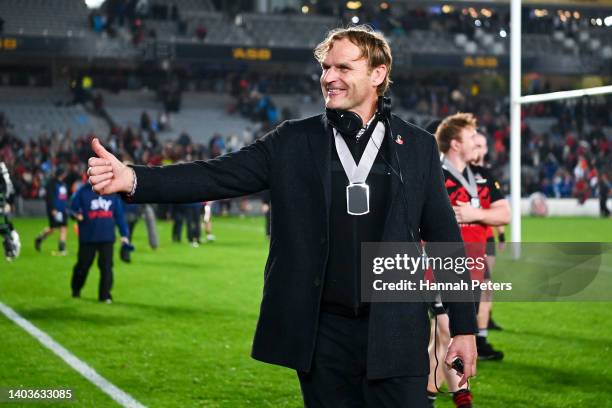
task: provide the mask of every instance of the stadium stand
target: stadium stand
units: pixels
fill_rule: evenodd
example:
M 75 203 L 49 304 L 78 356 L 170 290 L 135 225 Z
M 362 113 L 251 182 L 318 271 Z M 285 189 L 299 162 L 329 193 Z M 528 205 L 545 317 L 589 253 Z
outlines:
M 306 47 L 312 48 L 324 37 L 326 32 L 337 26 L 338 20 L 332 17 L 320 16 L 306 16 L 297 14 L 281 15 L 272 15 L 245 13 L 237 16 L 237 19 L 245 29 L 254 39 L 256 44 L 266 46 Z
M 93 58 L 133 58 L 140 55 L 139 51 L 127 46 L 127 39 L 123 37 L 96 36 L 92 31 L 89 23 L 90 11 L 86 6 L 84 1 L 72 0 L 59 0 L 51 2 L 40 0 L 5 0 L 0 3 L 0 14 L 4 21 L 4 33 L 28 36 L 41 36 L 45 38 L 66 38 L 71 40 L 62 52 L 66 56 L 70 55 L 75 56 Z
M 172 42 L 200 42 L 206 44 L 230 44 L 253 45 L 254 41 L 252 37 L 240 27 L 236 25 L 229 17 L 223 14 L 215 12 L 197 10 L 188 12 L 188 17 L 182 18 L 182 22 L 163 20 L 156 20 L 148 19 L 144 22 L 148 29 L 153 29 L 158 37 L 170 40 Z M 198 33 L 198 29 L 205 31 Z
M 2 0 L 0 4 L 0 15 L 5 20 L 3 32 L 11 34 L 30 34 L 50 36 L 76 36 L 80 37 L 87 36 L 90 32 L 87 22 L 89 12 L 84 1 L 66 0 L 55 0 L 51 2 L 43 0 Z
M 0 74 L 0 110 L 8 124 L 2 126 L 4 153 L 9 145 L 8 138 L 42 147 L 48 137 L 69 136 L 84 143 L 91 134 L 101 136 L 120 149 L 126 143 L 147 147 L 124 149 L 126 159 L 153 163 L 184 158 L 174 150 L 174 143 L 186 134 L 203 158 L 211 140 L 224 139 L 231 150 L 259 136 L 283 119 L 310 116 L 321 112 L 317 67 L 311 60 L 301 66 L 229 64 L 193 64 L 175 59 L 171 44 L 195 44 L 204 47 L 211 46 L 303 49 L 311 59 L 310 50 L 330 28 L 353 21 L 354 16 L 383 30 L 391 40 L 395 57 L 393 95 L 395 113 L 420 125 L 458 111 L 475 112 L 490 139 L 492 160 L 503 170 L 509 159 L 507 85 L 504 79 L 475 71 L 459 75 L 442 67 L 432 74 L 414 58 L 427 54 L 444 57 L 485 56 L 506 57 L 509 51 L 508 12 L 505 7 L 427 7 L 399 2 L 393 5 L 393 11 L 372 8 L 360 11 L 321 10 L 322 14 L 290 12 L 268 14 L 216 8 L 210 0 L 179 0 L 168 3 L 150 2 L 147 9 L 131 10 L 119 7 L 121 2 L 108 0 L 101 10 L 89 10 L 81 0 L 5 0 L 0 3 L 5 35 L 71 38 L 61 56 L 81 56 L 92 62 L 91 68 L 72 68 L 71 75 L 77 82 L 86 75 L 94 85 L 88 100 L 75 104 L 75 97 L 48 73 L 37 74 L 15 71 Z M 597 172 L 608 171 L 612 126 L 609 110 L 610 96 L 573 101 L 530 105 L 524 107 L 523 169 L 525 181 L 524 195 L 540 190 L 549 196 L 564 197 L 575 195 L 576 184 L 586 178 L 589 195 L 595 195 Z M 523 55 L 528 58 L 548 60 L 551 68 L 570 64 L 576 72 L 607 72 L 612 54 L 612 32 L 595 18 L 597 11 L 586 9 L 568 16 L 551 5 L 548 9 L 524 8 Z M 572 80 L 561 80 L 552 88 L 544 75 L 526 80 L 528 93 L 538 93 L 571 86 Z M 507 187 L 507 170 L 497 174 Z M 112 62 L 99 67 L 95 62 L 101 58 Z M 157 61 L 167 60 L 166 68 L 157 68 Z M 59 157 L 51 153 L 47 159 L 56 164 Z M 24 146 L 17 144 L 16 152 L 24 155 Z M 91 109 L 97 96 L 100 110 Z M 36 86 L 10 88 L 16 84 Z
M 211 129 L 227 135 L 234 134 L 240 134 L 248 127 L 254 125 L 247 119 L 227 113 L 227 107 L 232 104 L 233 99 L 229 94 L 221 95 L 197 92 L 185 92 L 182 97 L 182 107 L 180 111 L 170 116 L 168 128 L 159 133 L 161 140 L 173 140 L 183 132 L 187 132 L 194 136 L 194 141 L 199 143 L 206 144 L 212 136 Z M 118 94 L 106 92 L 103 93 L 107 110 L 115 123 L 121 127 L 138 126 L 142 111 L 154 118 L 158 118 L 164 110 L 162 104 L 155 100 L 155 95 L 151 92 L 134 92 L 124 91 Z M 206 133 L 201 131 L 206 128 Z
M 69 105 L 70 95 L 57 89 L 23 88 L 0 87 L 0 109 L 13 125 L 13 131 L 26 139 L 32 138 L 44 133 L 60 132 L 64 133 L 70 130 L 78 134 L 93 132 L 100 134 L 108 133 L 109 128 L 104 120 L 90 113 L 80 105 Z

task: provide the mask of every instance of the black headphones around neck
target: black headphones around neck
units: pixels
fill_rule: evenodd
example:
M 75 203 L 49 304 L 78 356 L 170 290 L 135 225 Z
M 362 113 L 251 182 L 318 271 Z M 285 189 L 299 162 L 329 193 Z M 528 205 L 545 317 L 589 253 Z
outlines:
M 332 109 L 326 109 L 326 116 L 328 124 L 344 135 L 353 137 L 357 135 L 364 126 L 361 118 L 356 112 Z M 383 96 L 379 96 L 377 102 L 377 107 L 376 116 L 378 120 L 382 120 L 386 126 L 390 121 L 391 113 L 391 99 Z

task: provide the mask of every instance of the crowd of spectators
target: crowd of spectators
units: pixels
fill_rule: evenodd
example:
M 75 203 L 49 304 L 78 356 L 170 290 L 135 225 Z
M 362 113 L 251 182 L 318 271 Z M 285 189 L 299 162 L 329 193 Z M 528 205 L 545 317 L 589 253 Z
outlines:
M 547 132 L 537 133 L 531 130 L 527 125 L 523 124 L 523 151 L 522 160 L 525 191 L 539 191 L 550 197 L 564 198 L 569 197 L 576 197 L 582 202 L 587 198 L 597 196 L 600 182 L 604 174 L 609 175 L 612 168 L 610 161 L 612 157 L 612 136 L 604 134 L 604 127 L 612 125 L 609 109 L 612 102 L 612 98 L 606 96 L 598 101 L 594 99 L 576 100 L 552 103 L 542 110 L 552 110 L 557 120 Z M 538 110 L 537 104 L 533 109 Z M 588 130 L 585 122 L 589 123 Z
M 15 135 L 10 124 L 0 112 L 0 160 L 6 163 L 18 195 L 26 199 L 45 198 L 45 185 L 56 169 L 61 165 L 69 173 L 67 180 L 71 185 L 80 180 L 85 169 L 86 161 L 90 153 L 88 142 L 90 135 L 84 135 L 74 138 L 69 131 L 64 135 L 57 133 L 40 135 L 37 139 L 25 140 Z
M 25 140 L 16 135 L 7 119 L 0 112 L 0 161 L 4 161 L 9 169 L 18 194 L 25 199 L 43 198 L 46 194 L 44 187 L 48 179 L 53 175 L 56 168 L 61 167 L 68 171 L 67 183 L 73 190 L 82 181 L 86 170 L 87 159 L 93 155 L 89 144 L 93 137 L 99 137 L 108 148 L 126 162 L 151 165 L 169 164 L 181 161 L 205 159 L 212 155 L 209 147 L 193 142 L 191 137 L 186 133 L 181 134 L 176 141 L 161 143 L 147 114 L 143 112 L 140 127 L 113 128 L 108 135 L 85 134 L 73 135 L 69 130 L 65 133 L 54 132 L 50 134 L 41 134 L 37 139 Z M 230 147 L 237 148 L 243 147 L 235 142 L 223 146 L 221 151 L 215 146 L 216 155 L 223 153 Z
M 208 68 L 204 72 L 194 67 L 177 71 L 156 69 L 140 72 L 92 72 L 82 77 L 96 84 L 97 88 L 132 89 L 147 87 L 157 90 L 166 112 L 154 120 L 144 111 L 138 128 L 114 126 L 108 135 L 58 133 L 42 134 L 34 140 L 24 140 L 14 132 L 5 116 L 0 114 L 0 159 L 8 163 L 22 198 L 38 198 L 44 196 L 45 180 L 59 164 L 68 169 L 73 180 L 80 179 L 87 159 L 90 155 L 89 140 L 98 135 L 124 159 L 135 163 L 160 164 L 217 156 L 251 141 L 281 121 L 297 115 L 291 107 L 277 106 L 274 94 L 300 94 L 308 102 L 320 98 L 317 71 L 307 75 L 282 72 L 239 72 Z M 612 139 L 603 129 L 612 127 L 612 96 L 603 96 L 527 105 L 523 108 L 522 139 L 523 191 L 525 195 L 538 191 L 550 197 L 577 197 L 581 199 L 596 195 L 600 176 L 610 172 Z M 454 74 L 420 76 L 395 77 L 393 96 L 395 109 L 409 112 L 407 119 L 423 126 L 430 120 L 444 117 L 459 111 L 474 112 L 490 142 L 490 162 L 505 188 L 509 185 L 509 105 L 506 84 L 495 76 L 467 79 Z M 428 30 L 473 35 L 475 27 L 497 31 L 508 28 L 508 10 L 446 6 L 421 7 L 393 5 L 406 8 L 398 12 L 379 3 L 365 4 L 358 10 L 349 10 L 321 0 L 310 12 L 335 16 L 348 22 L 354 15 L 389 34 L 409 34 L 411 30 Z M 160 143 L 158 136 L 168 123 L 167 113 L 180 110 L 181 93 L 186 90 L 211 92 L 232 95 L 233 103 L 225 107 L 228 113 L 243 115 L 255 124 L 242 135 L 213 135 L 208 146 L 196 144 L 186 132 L 173 143 Z M 147 19 L 175 21 L 179 29 L 185 22 L 176 3 L 146 0 L 107 0 L 101 9 L 91 11 L 90 21 L 93 31 L 114 33 L 119 26 L 131 30 L 135 44 L 147 37 L 156 37 L 155 32 L 146 28 Z M 550 34 L 555 31 L 563 31 L 572 37 L 587 29 L 599 29 L 593 18 L 598 11 L 564 12 L 523 7 L 523 28 L 526 33 Z M 531 118 L 555 118 L 545 129 L 532 125 Z M 10 72 L 16 79 L 19 74 L 29 86 L 37 72 Z M 529 93 L 549 92 L 551 85 L 538 83 Z M 75 103 L 81 103 L 87 87 L 83 86 L 75 90 Z M 0 76 L 1 83 L 14 84 L 8 73 Z M 197 27 L 197 37 L 206 38 L 206 27 Z M 104 103 L 98 98 L 94 103 L 99 109 Z M 302 12 L 285 8 L 282 13 Z
M 527 105 L 523 109 L 522 134 L 522 167 L 524 196 L 539 191 L 550 197 L 576 197 L 581 200 L 597 196 L 598 183 L 603 173 L 610 174 L 612 141 L 611 135 L 604 132 L 612 126 L 609 108 L 612 104 L 611 95 Z M 297 116 L 292 110 L 276 106 L 270 93 L 264 91 L 274 87 L 274 76 L 234 74 L 227 82 L 229 86 L 217 90 L 229 92 L 235 102 L 226 108 L 230 113 L 243 115 L 253 121 L 253 126 L 240 135 L 210 134 L 208 146 L 195 143 L 186 131 L 173 143 L 161 143 L 158 135 L 169 125 L 167 113 L 153 118 L 143 111 L 138 128 L 114 126 L 108 135 L 97 135 L 124 160 L 136 163 L 156 165 L 218 156 L 226 152 L 236 150 L 260 136 L 280 121 Z M 479 81 L 460 83 L 453 75 L 398 79 L 395 85 L 393 98 L 405 118 L 422 126 L 429 120 L 441 118 L 459 111 L 476 113 L 482 130 L 489 139 L 489 161 L 507 193 L 509 184 L 509 101 L 487 86 L 488 92 L 481 92 Z M 21 196 L 25 198 L 37 198 L 44 195 L 45 178 L 50 175 L 54 166 L 62 165 L 71 171 L 74 181 L 81 176 L 87 159 L 91 154 L 88 141 L 95 135 L 73 135 L 69 132 L 39 135 L 38 139 L 27 141 L 14 134 L 6 118 L 0 115 L 0 159 L 6 162 L 12 171 Z M 314 78 L 307 77 L 299 80 L 313 88 Z M 534 126 L 534 120 L 543 119 L 546 126 Z M 549 85 L 545 85 L 537 91 L 545 91 Z M 295 79 L 288 77 L 288 81 L 295 84 Z M 284 80 L 276 78 L 279 84 Z
M 612 135 L 609 130 L 612 126 L 612 115 L 609 108 L 612 104 L 612 95 L 608 95 L 525 105 L 522 109 L 522 158 L 523 194 L 528 195 L 535 192 L 541 192 L 550 197 L 562 198 L 575 197 L 581 200 L 597 196 L 602 173 L 609 175 L 612 168 Z M 482 130 L 489 140 L 489 161 L 495 174 L 501 181 L 505 191 L 509 192 L 510 129 L 509 124 L 509 101 L 504 90 L 490 84 L 486 86 L 476 79 L 462 83 L 456 77 L 439 75 L 429 77 L 409 78 L 395 81 L 394 96 L 400 107 L 407 110 L 414 116 L 405 118 L 424 127 L 428 121 L 445 117 L 456 112 L 475 112 Z M 534 84 L 529 93 L 551 92 L 551 86 L 545 82 L 542 86 Z M 536 125 L 537 120 L 544 120 L 543 125 Z

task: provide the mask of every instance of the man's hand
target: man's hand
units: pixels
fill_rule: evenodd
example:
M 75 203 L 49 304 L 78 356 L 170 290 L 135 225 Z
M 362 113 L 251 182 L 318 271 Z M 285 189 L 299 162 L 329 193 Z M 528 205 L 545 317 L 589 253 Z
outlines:
M 468 202 L 457 201 L 457 206 L 452 207 L 456 216 L 457 222 L 461 224 L 466 223 L 479 222 L 482 218 L 482 209 L 472 207 Z
M 89 166 L 87 171 L 89 182 L 95 192 L 102 195 L 106 195 L 118 192 L 122 192 L 127 193 L 131 192 L 134 180 L 134 174 L 132 169 L 122 163 L 113 155 L 106 150 L 96 137 L 91 141 L 91 146 L 94 152 L 98 157 L 91 157 L 88 161 Z
M 81 213 L 77 213 L 76 215 L 75 213 L 75 217 L 78 222 L 82 222 L 84 220 L 84 216 Z
M 56 221 L 60 223 L 63 222 L 63 213 L 56 210 L 53 210 L 52 213 L 53 216 Z
M 476 372 L 477 351 L 476 346 L 475 335 L 457 335 L 451 339 L 445 361 L 446 365 L 450 368 L 453 360 L 457 357 L 460 357 L 463 362 L 464 368 L 464 373 L 459 383 L 459 387 L 463 386 L 469 378 L 474 376 Z

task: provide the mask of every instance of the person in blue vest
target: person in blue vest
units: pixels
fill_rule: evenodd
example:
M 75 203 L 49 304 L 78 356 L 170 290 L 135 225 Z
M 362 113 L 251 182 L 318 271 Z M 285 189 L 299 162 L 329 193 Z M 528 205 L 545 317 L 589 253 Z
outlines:
M 129 245 L 128 230 L 125 218 L 122 201 L 117 194 L 101 196 L 93 191 L 90 184 L 85 184 L 77 190 L 72 198 L 70 209 L 73 216 L 77 219 L 79 228 L 79 242 L 78 259 L 73 271 L 71 284 L 73 297 L 78 298 L 86 280 L 90 268 L 98 252 L 98 266 L 100 270 L 99 301 L 112 304 L 111 290 L 113 282 L 113 250 L 115 239 L 115 226 L 118 227 L 123 245 Z
M 54 176 L 47 184 L 45 189 L 46 193 L 45 199 L 46 203 L 46 207 L 49 224 L 35 239 L 35 249 L 40 252 L 43 241 L 58 228 L 60 234 L 57 252 L 52 252 L 53 255 L 63 256 L 67 255 L 66 247 L 67 229 L 68 218 L 67 213 L 68 200 L 69 196 L 67 183 L 65 183 L 66 171 L 63 167 L 59 166 L 56 170 Z

